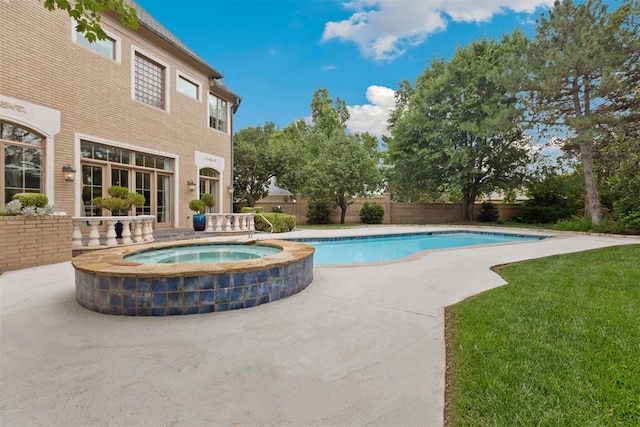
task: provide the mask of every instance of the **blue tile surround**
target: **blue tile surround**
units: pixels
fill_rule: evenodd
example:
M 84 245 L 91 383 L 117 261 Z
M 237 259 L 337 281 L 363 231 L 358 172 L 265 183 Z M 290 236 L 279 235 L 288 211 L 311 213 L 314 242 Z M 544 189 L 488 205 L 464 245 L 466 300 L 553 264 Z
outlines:
M 82 306 L 90 310 L 106 314 L 138 316 L 156 316 L 179 315 L 216 312 L 251 307 L 288 297 L 306 288 L 313 279 L 313 251 L 308 256 L 296 257 L 284 265 L 263 265 L 247 271 L 246 264 L 240 271 L 228 270 L 223 274 L 207 272 L 206 269 L 186 275 L 166 276 L 156 276 L 152 274 L 120 274 L 95 272 L 76 268 L 75 274 L 76 290 L 76 300 Z

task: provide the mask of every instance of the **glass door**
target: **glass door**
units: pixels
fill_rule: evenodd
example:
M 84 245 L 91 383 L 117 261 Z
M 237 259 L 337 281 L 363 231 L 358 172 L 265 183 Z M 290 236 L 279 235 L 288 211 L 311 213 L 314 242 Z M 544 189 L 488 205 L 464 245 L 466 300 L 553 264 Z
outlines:
M 136 206 L 136 215 L 152 215 L 152 203 L 151 172 L 145 172 L 135 171 L 136 177 L 135 192 L 139 193 L 145 197 L 145 204 L 142 206 Z
M 82 191 L 83 211 L 82 216 L 102 216 L 101 210 L 95 207 L 92 202 L 93 198 L 103 196 L 103 172 L 104 170 L 102 166 L 88 165 L 82 165 Z
M 171 219 L 171 201 L 170 176 L 166 175 L 158 174 L 157 179 L 156 200 L 157 198 L 156 215 L 156 221 L 159 226 L 165 224 L 169 227 Z

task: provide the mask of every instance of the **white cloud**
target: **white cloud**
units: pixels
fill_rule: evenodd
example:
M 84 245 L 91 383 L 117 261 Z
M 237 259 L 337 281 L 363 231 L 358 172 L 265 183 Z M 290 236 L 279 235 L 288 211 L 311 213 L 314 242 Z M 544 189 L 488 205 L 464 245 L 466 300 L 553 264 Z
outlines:
M 422 44 L 430 34 L 446 29 L 448 19 L 458 22 L 488 22 L 494 15 L 507 11 L 532 13 L 539 7 L 552 5 L 554 0 L 350 0 L 343 3 L 344 8 L 354 12 L 347 20 L 326 23 L 322 38 L 323 42 L 334 39 L 356 43 L 363 55 L 379 61 L 392 60 L 403 54 L 408 47 Z
M 395 90 L 385 87 L 373 85 L 367 88 L 366 95 L 369 104 L 348 106 L 350 117 L 347 123 L 347 127 L 350 132 L 359 133 L 367 132 L 379 138 L 386 133 L 387 121 L 390 113 L 395 106 Z
M 322 66 L 322 71 L 331 71 L 337 68 L 336 67 L 336 66 L 332 64 L 330 65 L 326 65 Z

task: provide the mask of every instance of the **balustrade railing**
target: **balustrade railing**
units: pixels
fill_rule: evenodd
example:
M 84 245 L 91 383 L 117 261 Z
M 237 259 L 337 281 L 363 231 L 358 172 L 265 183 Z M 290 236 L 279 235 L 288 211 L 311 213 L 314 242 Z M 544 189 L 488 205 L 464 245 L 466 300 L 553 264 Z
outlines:
M 239 233 L 246 232 L 251 236 L 255 230 L 254 213 L 206 213 L 206 225 L 205 232 L 214 233 L 221 233 L 230 232 Z
M 72 239 L 72 249 L 111 247 L 122 245 L 127 245 L 145 243 L 154 241 L 153 232 L 153 222 L 156 216 L 150 215 L 142 215 L 138 216 L 120 216 L 116 217 L 110 216 L 76 217 L 72 217 L 73 228 Z M 122 238 L 117 240 L 116 225 L 119 221 L 122 225 Z M 87 236 L 84 235 L 87 225 L 89 227 Z M 103 223 L 106 224 L 106 231 L 104 231 Z

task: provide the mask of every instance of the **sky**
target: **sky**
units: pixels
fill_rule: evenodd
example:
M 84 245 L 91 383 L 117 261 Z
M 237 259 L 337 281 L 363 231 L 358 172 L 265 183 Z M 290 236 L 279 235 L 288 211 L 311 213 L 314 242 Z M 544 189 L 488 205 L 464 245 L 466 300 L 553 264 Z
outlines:
M 394 104 L 394 91 L 402 79 L 414 83 L 434 57 L 450 59 L 457 48 L 484 36 L 497 39 L 517 28 L 532 35 L 536 17 L 553 4 L 553 0 L 179 0 L 135 0 L 149 13 L 207 63 L 224 75 L 223 82 L 243 99 L 234 119 L 234 131 L 271 122 L 281 129 L 298 119 L 311 117 L 310 104 L 315 89 L 326 88 L 331 98 L 341 98 L 348 106 L 350 114 L 348 129 L 353 132 L 367 132 L 379 137 L 385 132 L 387 115 Z

